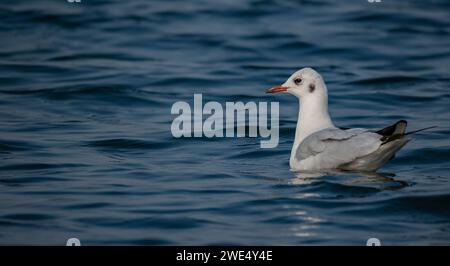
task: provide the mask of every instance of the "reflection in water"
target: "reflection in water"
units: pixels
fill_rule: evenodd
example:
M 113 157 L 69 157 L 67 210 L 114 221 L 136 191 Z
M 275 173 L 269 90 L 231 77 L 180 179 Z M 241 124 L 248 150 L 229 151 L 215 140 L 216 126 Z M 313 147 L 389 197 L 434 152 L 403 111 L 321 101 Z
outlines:
M 397 190 L 409 186 L 408 182 L 394 179 L 396 175 L 393 173 L 362 172 L 355 172 L 335 170 L 326 170 L 328 171 L 308 172 L 294 172 L 295 176 L 290 183 L 296 185 L 306 185 L 321 181 L 325 181 L 347 186 L 368 187 L 383 190 Z
M 298 224 L 296 224 L 291 227 L 291 231 L 292 231 L 294 236 L 298 237 L 309 238 L 313 237 L 315 234 L 313 231 L 317 228 L 319 223 L 326 222 L 324 219 L 310 215 L 305 211 L 298 211 L 296 212 L 295 213 L 296 217 L 302 222 Z
M 398 190 L 410 185 L 407 182 L 395 179 L 396 174 L 390 173 L 362 172 L 353 172 L 334 170 L 329 171 L 311 172 L 295 172 L 295 177 L 291 179 L 290 184 L 297 185 L 302 185 L 306 188 L 311 187 L 308 192 L 304 191 L 293 196 L 297 201 L 295 205 L 290 205 L 284 206 L 294 218 L 298 222 L 288 227 L 294 237 L 301 239 L 304 241 L 314 239 L 318 234 L 322 234 L 320 228 L 323 228 L 324 224 L 335 223 L 335 214 L 331 216 L 324 213 L 311 211 L 303 207 L 312 202 L 328 202 L 323 208 L 335 209 L 335 205 L 338 201 L 342 200 L 340 204 L 344 204 L 348 209 L 359 208 L 360 204 L 358 200 L 354 201 L 355 197 L 369 197 L 378 191 L 389 190 Z M 303 208 L 299 211 L 291 212 L 293 209 Z M 330 190 L 329 196 L 325 191 Z M 322 191 L 322 193 L 317 193 L 314 191 Z M 316 184 L 319 186 L 310 186 Z

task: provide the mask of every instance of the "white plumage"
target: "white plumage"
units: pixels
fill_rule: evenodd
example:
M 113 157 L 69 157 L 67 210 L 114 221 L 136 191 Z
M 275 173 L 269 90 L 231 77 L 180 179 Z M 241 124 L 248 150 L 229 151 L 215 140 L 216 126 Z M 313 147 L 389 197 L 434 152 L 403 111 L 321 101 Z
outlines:
M 381 167 L 388 161 L 394 157 L 395 153 L 409 141 L 405 133 L 406 121 L 402 120 L 390 126 L 378 131 L 358 128 L 348 129 L 340 129 L 334 126 L 328 112 L 328 94 L 326 86 L 321 76 L 311 68 L 305 68 L 295 72 L 284 84 L 267 89 L 267 93 L 286 92 L 295 96 L 299 99 L 299 117 L 296 130 L 295 139 L 291 153 L 290 162 L 291 169 L 297 171 L 313 171 L 327 169 L 337 169 L 359 171 L 374 171 Z

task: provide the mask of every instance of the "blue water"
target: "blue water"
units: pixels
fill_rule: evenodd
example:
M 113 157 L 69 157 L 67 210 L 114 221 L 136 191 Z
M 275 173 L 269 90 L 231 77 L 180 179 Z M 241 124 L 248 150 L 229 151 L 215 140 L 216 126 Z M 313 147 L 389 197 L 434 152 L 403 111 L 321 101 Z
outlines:
M 46 1 L 4 0 L 0 2 L 0 244 L 64 245 L 69 237 L 78 237 L 84 245 L 217 245 L 363 245 L 369 237 L 378 237 L 384 245 L 450 245 L 450 15 L 450 4 L 447 0 L 421 1 L 389 1 L 371 4 L 364 0 L 342 1 L 239 0 L 227 1 L 83 1 L 77 4 L 61 0 Z M 358 174 L 329 175 L 305 181 L 289 170 L 288 161 L 296 124 L 297 100 L 287 95 L 265 95 L 264 90 L 287 79 L 292 72 L 304 66 L 315 67 L 328 83 L 331 115 L 338 126 L 380 128 L 401 119 L 407 119 L 411 130 L 434 125 L 439 127 L 417 135 L 378 175 Z M 274 149 L 260 149 L 260 138 L 173 138 L 169 127 L 175 116 L 170 114 L 171 105 L 178 100 L 192 102 L 194 93 L 203 93 L 204 101 L 280 101 L 280 145 Z

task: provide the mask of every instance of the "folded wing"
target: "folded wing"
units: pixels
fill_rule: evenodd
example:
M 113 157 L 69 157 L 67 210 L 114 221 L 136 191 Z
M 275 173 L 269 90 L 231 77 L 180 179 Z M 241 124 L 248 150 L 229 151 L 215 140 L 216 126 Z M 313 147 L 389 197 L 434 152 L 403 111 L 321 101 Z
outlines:
M 341 165 L 349 163 L 360 157 L 364 156 L 376 151 L 382 143 L 379 134 L 363 129 L 359 129 L 359 128 L 344 130 L 336 128 L 332 128 L 328 129 L 325 129 L 309 136 L 302 142 L 296 152 L 296 159 L 300 161 L 303 169 L 316 169 L 337 168 Z

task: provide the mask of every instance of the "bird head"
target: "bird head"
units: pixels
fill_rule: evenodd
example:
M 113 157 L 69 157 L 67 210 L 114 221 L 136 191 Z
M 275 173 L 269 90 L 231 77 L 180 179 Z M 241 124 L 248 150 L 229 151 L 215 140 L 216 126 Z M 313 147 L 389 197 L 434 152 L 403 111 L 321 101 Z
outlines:
M 294 73 L 281 85 L 274 86 L 266 91 L 266 93 L 272 93 L 285 92 L 295 96 L 301 99 L 310 95 L 316 95 L 327 94 L 326 87 L 322 78 L 320 74 L 311 68 L 307 67 L 299 70 Z

